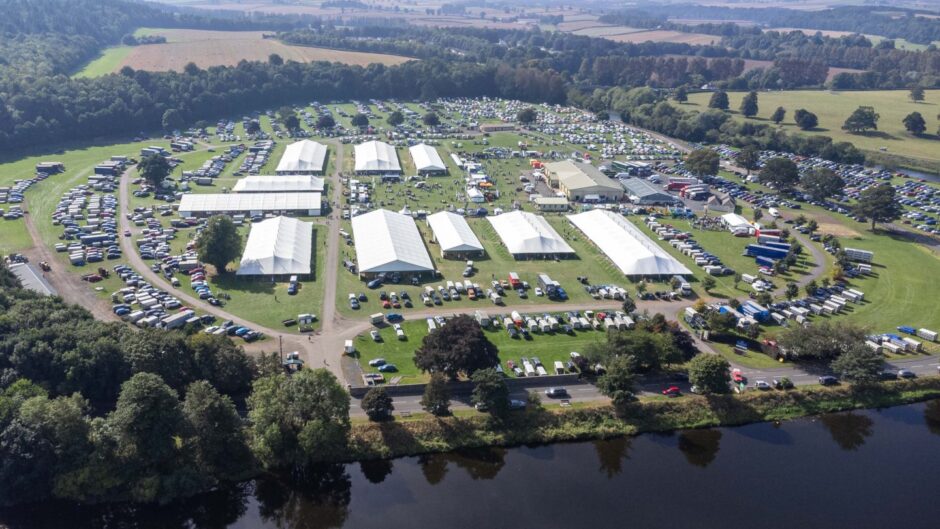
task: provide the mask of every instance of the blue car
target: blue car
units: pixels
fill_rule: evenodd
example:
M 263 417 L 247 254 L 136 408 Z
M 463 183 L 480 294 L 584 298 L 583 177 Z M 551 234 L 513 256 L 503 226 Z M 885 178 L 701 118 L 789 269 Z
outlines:
M 400 322 L 404 320 L 404 318 L 401 314 L 395 313 L 390 313 L 386 315 L 386 317 L 387 321 L 392 323 L 396 322 Z
M 397 367 L 393 364 L 385 364 L 380 366 L 379 365 L 378 370 L 381 372 L 398 372 Z
M 235 335 L 240 337 L 250 332 L 250 329 L 245 327 L 240 327 L 235 331 Z

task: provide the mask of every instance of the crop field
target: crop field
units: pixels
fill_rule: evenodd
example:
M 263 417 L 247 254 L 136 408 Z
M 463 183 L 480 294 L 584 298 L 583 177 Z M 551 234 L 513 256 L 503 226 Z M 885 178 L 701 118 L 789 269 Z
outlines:
M 878 151 L 883 148 L 889 153 L 933 161 L 940 160 L 940 143 L 935 136 L 914 137 L 906 131 L 902 123 L 904 116 L 915 111 L 921 112 L 927 122 L 928 133 L 935 133 L 939 125 L 935 116 L 940 112 L 940 90 L 927 90 L 925 102 L 919 103 L 910 102 L 907 90 L 887 91 L 833 92 L 832 91 L 807 91 L 759 92 L 760 111 L 753 121 L 770 123 L 769 117 L 779 105 L 787 109 L 787 116 L 781 126 L 788 132 L 830 136 L 835 141 L 850 141 L 862 150 Z M 843 122 L 860 105 L 873 106 L 880 117 L 878 130 L 864 134 L 851 134 L 841 129 Z M 793 122 L 793 112 L 799 108 L 803 108 L 818 115 L 820 125 L 812 131 L 801 131 Z M 690 94 L 689 101 L 683 108 L 701 110 L 706 109 L 711 93 Z M 745 93 L 730 93 L 730 108 L 734 111 L 734 117 L 741 120 L 746 119 L 736 112 Z
M 596 37 L 610 37 L 647 31 L 641 28 L 636 28 L 624 26 L 601 26 L 595 25 L 593 26 L 589 26 L 582 29 L 572 31 L 574 34 L 583 36 Z
M 681 43 L 693 45 L 709 45 L 720 41 L 720 37 L 704 34 L 683 32 L 668 30 L 649 30 L 615 35 L 604 37 L 618 42 L 639 43 L 650 41 L 657 42 L 662 42 Z
M 137 31 L 137 35 L 161 35 L 167 38 L 167 43 L 115 47 L 105 50 L 101 56 L 87 65 L 77 76 L 90 77 L 116 72 L 125 66 L 148 71 L 181 71 L 187 63 L 193 62 L 202 68 L 224 65 L 236 65 L 240 60 L 257 61 L 267 61 L 270 54 L 278 54 L 285 60 L 292 60 L 300 62 L 327 61 L 358 65 L 377 63 L 392 65 L 413 60 L 407 57 L 392 55 L 287 45 L 276 40 L 263 38 L 263 32 L 246 32 L 145 28 Z
M 553 362 L 558 361 L 565 363 L 570 360 L 570 352 L 583 352 L 589 345 L 604 340 L 605 332 L 596 330 L 577 331 L 572 335 L 560 333 L 531 333 L 529 340 L 521 338 L 511 339 L 505 329 L 500 327 L 483 331 L 488 339 L 498 347 L 501 366 L 506 370 L 506 361 L 512 360 L 516 365 L 521 365 L 521 357 L 538 357 L 549 372 L 553 374 Z M 386 327 L 378 331 L 382 341 L 375 342 L 368 332 L 358 335 L 354 341 L 359 357 L 360 365 L 365 373 L 378 372 L 376 368 L 370 367 L 368 361 L 381 357 L 398 368 L 398 372 L 384 374 L 387 380 L 396 377 L 402 377 L 399 383 L 406 384 L 427 381 L 428 375 L 420 372 L 414 364 L 414 351 L 420 347 L 423 337 L 428 334 L 426 321 L 406 321 L 401 325 L 408 339 L 399 341 L 393 328 Z M 494 317 L 500 312 L 489 309 L 489 316 Z M 508 376 L 513 376 L 511 371 L 507 371 Z M 502 313 L 508 316 L 509 310 Z

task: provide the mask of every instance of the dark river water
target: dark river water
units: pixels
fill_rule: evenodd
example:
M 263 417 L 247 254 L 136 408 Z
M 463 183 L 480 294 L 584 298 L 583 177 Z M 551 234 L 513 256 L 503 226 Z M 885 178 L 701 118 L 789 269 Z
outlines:
M 0 528 L 23 529 L 104 527 L 109 528 L 420 528 L 447 529 L 470 528 L 723 528 L 732 527 L 795 528 L 940 528 L 940 401 L 882 410 L 835 414 L 776 425 L 768 424 L 557 445 L 488 450 L 327 467 L 289 481 L 260 480 L 180 504 L 161 508 L 78 509 L 54 504 L 0 514 Z

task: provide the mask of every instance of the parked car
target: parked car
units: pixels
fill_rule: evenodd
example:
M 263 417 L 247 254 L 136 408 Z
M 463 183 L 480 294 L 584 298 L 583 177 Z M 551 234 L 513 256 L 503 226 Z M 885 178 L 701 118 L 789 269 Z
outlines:
M 759 390 L 769 390 L 773 387 L 770 384 L 763 380 L 757 380 L 755 383 L 755 388 Z
M 663 390 L 662 394 L 668 397 L 672 398 L 681 396 L 681 389 L 677 386 L 670 386 Z
M 545 390 L 545 395 L 551 398 L 559 398 L 563 397 L 568 396 L 568 392 L 567 392 L 566 388 L 560 387 L 552 387 Z
M 834 376 L 829 375 L 826 375 L 818 377 L 818 381 L 821 385 L 825 386 L 838 385 L 838 379 Z
M 913 371 L 906 369 L 900 369 L 898 372 L 898 377 L 905 379 L 912 379 L 916 377 L 916 375 Z
M 369 361 L 368 364 L 371 367 L 377 367 L 385 364 L 388 362 L 383 358 L 376 358 Z

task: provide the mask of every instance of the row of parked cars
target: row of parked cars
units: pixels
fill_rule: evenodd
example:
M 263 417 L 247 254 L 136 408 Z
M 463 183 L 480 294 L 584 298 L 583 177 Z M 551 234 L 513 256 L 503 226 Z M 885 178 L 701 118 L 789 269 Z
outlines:
M 106 259 L 112 260 L 122 258 L 122 251 L 118 242 L 117 208 L 118 204 L 114 195 L 97 193 L 90 185 L 80 185 L 65 191 L 51 216 L 53 225 L 62 226 L 64 231 L 58 238 L 64 242 L 55 244 L 55 249 L 59 252 L 68 253 L 70 262 L 76 266 L 83 266 L 87 263 L 101 262 Z

